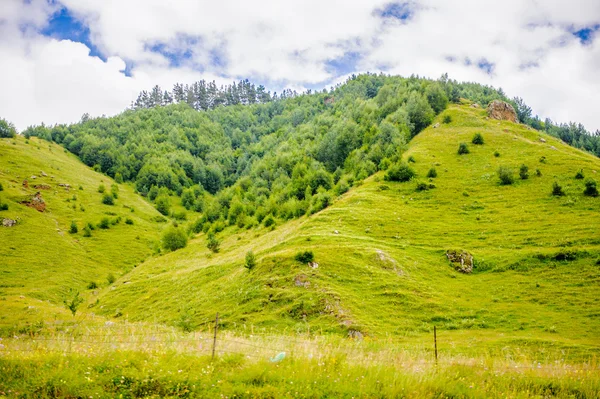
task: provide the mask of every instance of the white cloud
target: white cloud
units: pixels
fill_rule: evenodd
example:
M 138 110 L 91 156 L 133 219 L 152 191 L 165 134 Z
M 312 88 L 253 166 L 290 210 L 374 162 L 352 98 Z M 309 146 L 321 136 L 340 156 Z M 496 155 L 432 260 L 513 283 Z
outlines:
M 271 0 L 255 2 L 224 0 L 216 2 L 189 0 L 166 2 L 162 0 L 59 0 L 63 5 L 89 28 L 92 42 L 108 58 L 106 62 L 90 55 L 86 46 L 80 43 L 50 39 L 36 33 L 59 7 L 54 1 L 35 0 L 28 3 L 17 0 L 3 0 L 0 18 L 0 86 L 12 95 L 0 97 L 0 115 L 13 121 L 21 129 L 32 123 L 76 122 L 84 111 L 94 115 L 118 113 L 128 106 L 140 90 L 151 88 L 155 83 L 167 88 L 176 82 L 191 82 L 202 78 L 224 84 L 241 77 L 271 83 L 271 88 L 327 86 L 339 81 L 349 71 L 337 72 L 327 63 L 349 52 L 361 53 L 355 71 L 387 72 L 405 75 L 416 74 L 436 78 L 446 71 L 455 79 L 481 82 L 503 88 L 510 96 L 521 96 L 541 115 L 560 121 L 576 120 L 583 123 L 590 129 L 600 129 L 600 116 L 594 110 L 595 94 L 600 92 L 600 38 L 585 46 L 569 32 L 600 23 L 600 2 L 585 0 L 565 2 L 560 0 L 538 1 L 509 0 L 502 2 L 423 0 L 410 3 L 414 10 L 411 21 L 383 20 L 373 12 L 390 2 L 385 0 L 342 1 L 338 0 L 283 1 Z M 190 50 L 193 55 L 174 68 L 162 54 L 149 50 L 155 44 L 162 44 L 172 52 Z M 491 75 L 476 66 L 482 59 L 494 65 Z M 129 78 L 122 72 L 125 60 L 134 65 Z

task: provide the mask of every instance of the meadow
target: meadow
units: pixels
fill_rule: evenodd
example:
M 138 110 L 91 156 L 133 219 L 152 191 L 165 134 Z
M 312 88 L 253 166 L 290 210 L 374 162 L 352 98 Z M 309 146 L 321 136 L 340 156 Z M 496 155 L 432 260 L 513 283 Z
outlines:
M 575 178 L 579 172 L 598 181 L 599 159 L 523 125 L 487 119 L 485 111 L 465 105 L 452 105 L 410 142 L 401 159 L 417 173 L 410 182 L 387 181 L 385 170 L 358 182 L 323 211 L 289 221 L 279 220 L 272 226 L 226 226 L 215 234 L 221 245 L 218 253 L 207 249 L 207 233 L 193 234 L 186 248 L 171 252 L 160 250 L 160 234 L 170 222 L 160 222 L 160 213 L 128 184 L 120 184 L 115 205 L 103 205 L 100 183 L 110 191 L 113 180 L 88 168 L 58 146 L 36 139 L 0 140 L 0 198 L 10 205 L 1 217 L 21 217 L 18 226 L 0 229 L 1 288 L 0 293 L 0 395 L 11 397 L 271 397 L 596 398 L 599 391 L 600 307 L 598 300 L 600 277 L 600 199 L 583 194 L 585 179 Z M 71 183 L 70 192 L 62 188 L 43 192 L 49 211 L 42 213 L 19 204 L 19 199 L 36 191 L 22 187 L 22 180 L 43 170 L 56 178 L 45 177 L 44 184 Z M 123 220 L 105 229 L 95 229 L 90 237 L 68 233 L 70 223 L 98 222 L 104 217 Z M 475 259 L 472 273 L 458 272 L 446 255 L 449 250 L 468 251 Z M 73 292 L 80 292 L 84 300 L 74 316 L 63 303 Z M 500 184 L 498 168 L 510 168 L 514 178 L 513 184 Z M 215 359 L 212 355 L 215 314 L 220 313 Z M 248 250 L 256 254 L 256 266 L 250 270 L 243 266 Z M 312 251 L 315 264 L 296 261 L 297 253 Z M 177 222 L 186 229 L 197 215 L 190 211 L 188 220 Z M 553 183 L 561 185 L 565 195 L 552 195 Z M 467 143 L 469 154 L 458 155 L 459 143 Z M 438 360 L 432 343 L 434 326 L 437 332 Z M 471 143 L 477 132 L 485 139 L 483 144 Z M 518 176 L 522 165 L 528 166 L 528 178 Z M 173 197 L 174 209 L 182 207 Z

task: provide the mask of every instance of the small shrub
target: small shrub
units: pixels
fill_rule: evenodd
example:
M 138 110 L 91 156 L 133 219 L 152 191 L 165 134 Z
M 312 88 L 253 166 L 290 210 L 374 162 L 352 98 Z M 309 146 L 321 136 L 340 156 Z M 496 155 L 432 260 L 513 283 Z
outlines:
M 148 192 L 148 198 L 151 200 L 149 201 L 154 201 L 158 195 L 159 191 L 157 186 L 153 185 Z
M 183 211 L 176 211 L 172 212 L 171 217 L 174 219 L 179 221 L 183 221 L 187 220 L 187 214 L 186 212 L 182 210 Z
M 380 161 L 379 165 L 379 169 L 382 170 L 386 170 L 390 167 L 391 163 L 390 159 L 388 158 L 384 158 Z
M 311 251 L 300 251 L 302 252 L 298 252 L 295 256 L 295 260 L 301 263 L 309 263 L 314 261 L 314 253 Z
M 432 168 L 428 171 L 427 176 L 429 178 L 436 178 L 437 176 L 437 172 L 435 168 Z
M 587 179 L 585 183 L 584 195 L 593 197 L 597 197 L 599 194 L 596 181 L 591 179 Z
M 209 232 L 207 238 L 207 247 L 210 251 L 214 253 L 218 253 L 220 249 L 220 242 L 215 236 L 213 232 Z
M 116 280 L 115 276 L 113 275 L 115 274 L 109 273 L 107 276 L 107 281 L 109 285 L 112 285 Z
M 67 309 L 71 311 L 71 312 L 74 317 L 76 313 L 78 308 L 84 301 L 84 300 L 79 294 L 79 292 L 76 292 L 70 291 L 70 296 L 64 299 L 64 303 Z
M 497 151 L 495 151 L 494 154 L 495 157 L 500 157 L 500 153 Z
M 155 203 L 156 208 L 161 214 L 166 216 L 169 215 L 170 206 L 170 202 L 169 197 L 165 195 L 160 195 L 162 196 L 157 197 Z
M 116 199 L 118 198 L 119 190 L 119 189 L 118 185 L 114 184 L 112 184 L 111 187 L 111 195 Z
M 0 211 L 5 211 L 9 209 L 9 208 L 8 204 L 4 203 L 0 200 Z
M 123 183 L 123 177 L 121 173 L 119 172 L 118 171 L 115 175 L 115 181 L 118 183 Z
M 584 179 L 583 169 L 582 171 L 582 169 L 578 171 L 575 176 L 576 177 L 574 178 L 579 180 Z
M 393 181 L 404 182 L 411 180 L 416 174 L 413 169 L 406 164 L 400 163 L 401 164 L 396 164 L 390 167 L 383 180 L 389 181 Z
M 72 234 L 76 234 L 78 231 L 78 227 L 75 221 L 72 221 L 70 226 L 69 233 Z
M 98 284 L 94 281 L 92 281 L 88 283 L 87 288 L 88 289 L 96 289 L 98 288 Z
M 328 207 L 332 202 L 331 196 L 328 192 L 321 188 L 320 188 L 318 193 L 312 197 L 312 201 L 309 213 L 311 215 L 320 211 Z
M 125 223 L 125 224 L 129 225 L 133 225 L 134 223 L 132 219 L 130 218 L 126 218 Z
M 542 175 L 542 173 L 540 169 L 536 169 L 536 176 L 541 177 Z
M 429 190 L 430 189 L 430 185 L 429 184 L 425 182 L 419 181 L 418 183 L 417 181 L 416 190 L 417 192 Z M 433 187 L 435 187 L 434 185 Z
M 522 180 L 525 180 L 529 178 L 529 169 L 527 165 L 523 164 L 520 167 L 519 171 L 519 175 Z
M 2 184 L 0 182 L 0 191 L 4 191 L 4 188 Z
M 99 228 L 104 229 L 109 229 L 110 227 L 110 222 L 109 218 L 105 217 L 104 218 L 103 217 L 98 225 Z
M 105 193 L 102 198 L 102 203 L 106 205 L 114 205 L 114 198 L 111 194 Z
M 541 163 L 546 163 L 547 161 L 545 156 L 542 156 L 539 161 Z
M 514 183 L 514 177 L 512 169 L 504 166 L 501 166 L 498 170 L 498 175 L 500 180 L 500 184 L 503 185 L 510 185 Z
M 106 188 L 105 187 L 103 184 L 100 184 L 98 188 L 98 192 L 101 193 L 105 193 Z
M 165 250 L 172 251 L 186 247 L 188 239 L 187 235 L 183 229 L 171 226 L 165 230 L 162 236 L 162 245 Z
M 469 149 L 466 143 L 461 143 L 459 144 L 458 153 L 459 155 L 468 154 L 470 153 Z
M 340 180 L 336 186 L 335 189 L 336 195 L 340 196 L 349 191 L 350 188 L 346 180 Z
M 452 118 L 451 115 L 447 114 L 443 117 L 442 121 L 444 124 L 448 124 L 452 122 Z
M 564 196 L 565 194 L 562 187 L 556 182 L 553 183 L 552 194 L 554 196 Z
M 482 145 L 484 144 L 484 140 L 483 136 L 479 133 L 477 133 L 473 136 L 472 140 L 472 144 L 478 145 Z
M 88 224 L 83 229 L 83 236 L 86 237 L 90 237 L 92 236 L 91 231 L 92 231 Z
M 269 215 L 264 218 L 263 223 L 265 227 L 269 227 L 275 224 L 275 221 L 272 215 L 269 214 Z
M 412 156 L 409 156 L 407 160 L 409 164 L 410 163 L 416 163 L 416 161 L 414 157 L 415 156 L 410 155 Z
M 251 250 L 246 253 L 246 254 L 244 267 L 248 269 L 248 270 L 252 270 L 256 265 L 256 260 L 255 255 L 254 255 L 252 250 Z

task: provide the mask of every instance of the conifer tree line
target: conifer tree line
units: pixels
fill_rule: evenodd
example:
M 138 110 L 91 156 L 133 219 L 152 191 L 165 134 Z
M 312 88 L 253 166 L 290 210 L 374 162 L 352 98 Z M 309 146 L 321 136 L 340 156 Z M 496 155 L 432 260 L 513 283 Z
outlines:
M 172 91 L 163 90 L 157 85 L 149 91 L 142 91 L 130 107 L 136 109 L 152 108 L 159 106 L 165 106 L 174 103 L 186 103 L 195 110 L 205 110 L 213 109 L 219 106 L 261 104 L 276 100 L 297 96 L 297 92 L 287 89 L 283 90 L 279 95 L 266 90 L 263 85 L 256 85 L 247 79 L 228 85 L 218 87 L 215 81 L 209 82 L 201 80 L 190 85 L 178 83 L 174 85 Z

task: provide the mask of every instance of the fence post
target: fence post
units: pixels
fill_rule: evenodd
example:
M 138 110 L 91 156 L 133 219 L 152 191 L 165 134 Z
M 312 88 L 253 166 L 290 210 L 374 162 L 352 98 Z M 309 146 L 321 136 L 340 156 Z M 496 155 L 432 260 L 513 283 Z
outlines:
M 438 359 L 437 340 L 437 334 L 436 327 L 434 324 L 434 343 L 435 357 L 435 361 L 437 365 Z
M 216 315 L 215 324 L 214 335 L 212 352 L 212 356 L 213 360 L 215 356 L 215 350 L 216 346 L 217 336 L 218 325 L 219 315 L 217 311 Z

